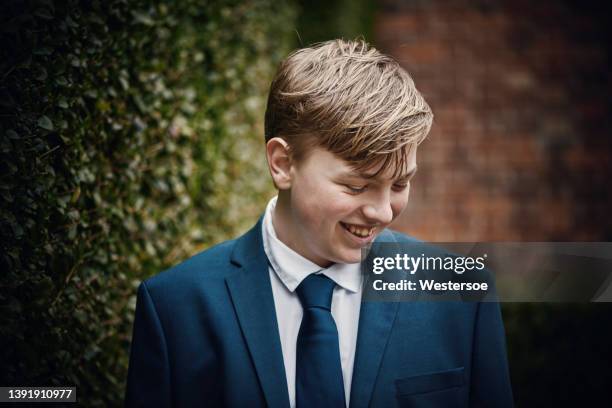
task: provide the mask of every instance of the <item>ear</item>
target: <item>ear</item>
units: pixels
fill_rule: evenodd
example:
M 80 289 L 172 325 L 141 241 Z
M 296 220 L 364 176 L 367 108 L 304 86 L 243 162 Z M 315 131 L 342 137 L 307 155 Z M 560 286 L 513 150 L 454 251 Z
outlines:
M 291 186 L 291 161 L 290 148 L 286 141 L 279 137 L 273 137 L 266 144 L 266 153 L 269 170 L 275 186 L 278 190 L 288 190 Z

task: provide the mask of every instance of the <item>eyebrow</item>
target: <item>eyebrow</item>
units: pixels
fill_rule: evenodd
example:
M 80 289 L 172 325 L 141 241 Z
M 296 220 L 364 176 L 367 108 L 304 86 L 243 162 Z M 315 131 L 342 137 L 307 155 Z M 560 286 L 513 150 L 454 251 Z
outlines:
M 400 181 L 409 180 L 414 176 L 418 169 L 418 166 L 415 165 L 414 167 L 407 172 L 399 176 L 394 178 L 394 181 Z M 350 177 L 360 177 L 366 179 L 371 179 L 375 178 L 373 174 L 369 174 L 361 172 L 352 172 L 348 173 L 348 171 L 345 175 L 345 176 Z
M 416 165 L 406 173 L 396 178 L 395 180 L 409 180 L 414 177 L 418 169 L 418 165 L 417 167 Z

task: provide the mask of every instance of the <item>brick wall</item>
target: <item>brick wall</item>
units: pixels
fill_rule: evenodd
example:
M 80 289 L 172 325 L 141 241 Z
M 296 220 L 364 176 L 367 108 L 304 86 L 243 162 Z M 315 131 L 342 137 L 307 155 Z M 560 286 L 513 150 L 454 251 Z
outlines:
M 413 76 L 435 113 L 435 123 L 429 138 L 419 151 L 419 173 L 413 184 L 409 207 L 394 227 L 422 239 L 434 241 L 518 240 L 527 241 L 550 240 L 555 241 L 612 240 L 612 189 L 610 185 L 612 142 L 610 59 L 611 34 L 604 7 L 579 3 L 551 1 L 404 1 L 382 0 L 376 20 L 375 31 L 376 44 L 381 50 L 394 56 Z
M 611 50 L 612 38 L 606 1 L 555 1 L 381 0 L 375 28 L 377 46 L 396 57 L 408 70 L 434 110 L 435 121 L 430 137 L 419 150 L 419 172 L 413 184 L 409 206 L 394 228 L 430 241 L 599 241 L 612 241 L 612 167 Z M 609 363 L 612 359 L 612 304 L 502 304 L 515 402 L 520 407 L 562 406 L 607 406 L 612 385 Z

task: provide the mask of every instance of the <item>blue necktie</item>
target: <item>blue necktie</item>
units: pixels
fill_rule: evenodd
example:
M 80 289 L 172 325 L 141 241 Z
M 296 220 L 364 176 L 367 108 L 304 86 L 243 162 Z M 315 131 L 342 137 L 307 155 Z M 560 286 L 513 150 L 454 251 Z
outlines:
M 296 290 L 304 310 L 297 341 L 296 366 L 296 408 L 325 407 L 343 408 L 346 407 L 337 328 L 331 313 L 332 296 L 335 284 L 332 280 L 325 276 L 312 274 L 302 281 Z

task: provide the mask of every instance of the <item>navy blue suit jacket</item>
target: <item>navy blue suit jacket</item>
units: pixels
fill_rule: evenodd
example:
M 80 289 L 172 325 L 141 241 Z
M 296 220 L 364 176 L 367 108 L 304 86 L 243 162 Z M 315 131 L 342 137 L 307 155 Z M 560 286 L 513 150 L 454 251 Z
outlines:
M 267 260 L 263 247 L 260 220 L 255 227 L 238 239 L 222 243 L 142 283 L 139 287 L 127 385 L 126 406 L 133 407 L 264 407 L 289 407 L 289 399 Z M 506 356 L 504 331 L 498 303 L 470 302 L 362 302 L 349 407 L 511 407 L 512 399 Z M 378 240 L 407 241 L 409 237 L 386 230 Z

